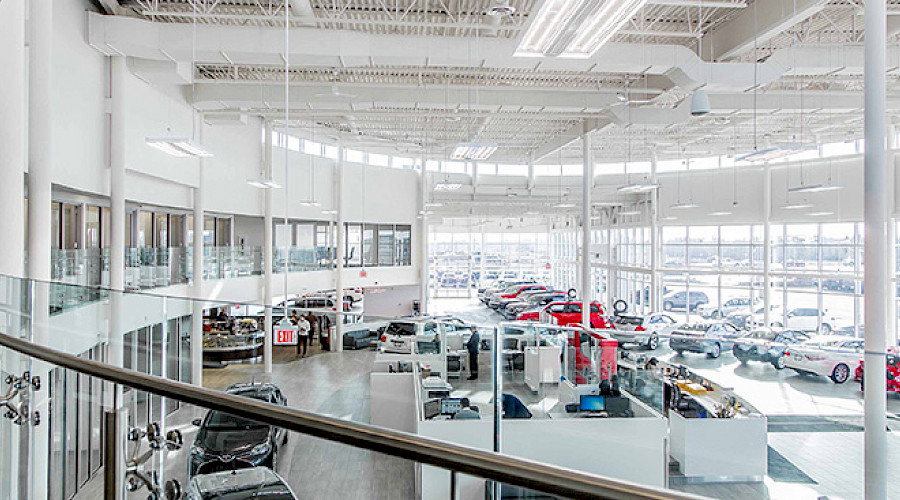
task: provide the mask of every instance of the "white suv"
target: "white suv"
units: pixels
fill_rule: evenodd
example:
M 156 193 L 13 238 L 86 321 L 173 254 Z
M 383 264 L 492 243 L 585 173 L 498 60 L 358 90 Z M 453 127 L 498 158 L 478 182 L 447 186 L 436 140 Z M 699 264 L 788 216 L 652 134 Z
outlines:
M 383 328 L 380 336 L 381 350 L 386 353 L 395 353 L 408 354 L 412 353 L 412 345 L 419 337 L 432 338 L 440 332 L 440 323 L 432 318 L 427 319 L 414 319 L 392 320 Z

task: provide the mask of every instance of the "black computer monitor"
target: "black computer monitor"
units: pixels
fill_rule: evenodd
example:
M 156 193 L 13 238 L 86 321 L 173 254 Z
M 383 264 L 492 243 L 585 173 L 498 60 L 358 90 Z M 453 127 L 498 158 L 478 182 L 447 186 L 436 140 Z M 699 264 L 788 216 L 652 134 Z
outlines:
M 440 399 L 432 399 L 424 403 L 424 419 L 430 419 L 440 414 L 442 406 Z
M 503 339 L 503 350 L 518 350 L 518 338 L 510 338 L 508 337 Z
M 596 395 L 580 395 L 579 410 L 584 412 L 601 411 L 606 411 L 605 397 Z

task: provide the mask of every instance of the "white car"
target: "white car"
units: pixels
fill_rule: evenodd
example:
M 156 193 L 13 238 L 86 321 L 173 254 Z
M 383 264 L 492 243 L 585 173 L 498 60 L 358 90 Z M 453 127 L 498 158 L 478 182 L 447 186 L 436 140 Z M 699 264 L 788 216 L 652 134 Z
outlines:
M 658 346 L 660 337 L 665 338 L 669 337 L 678 324 L 669 314 L 661 313 L 653 313 L 643 316 L 618 315 L 611 318 L 613 329 L 603 331 L 611 336 L 621 344 L 637 344 L 649 350 L 655 350 Z
M 346 302 L 355 303 L 363 300 L 364 292 L 362 288 L 345 288 L 344 291 L 344 301 Z M 326 295 L 333 298 L 335 294 L 334 290 L 323 290 L 318 293 Z
M 724 318 L 733 313 L 748 310 L 761 301 L 758 299 L 752 300 L 748 298 L 733 298 L 726 301 L 720 306 L 709 304 L 700 305 L 697 309 L 703 318 L 719 319 Z
M 818 337 L 797 345 L 790 346 L 785 353 L 785 367 L 790 368 L 801 374 L 810 374 L 829 377 L 837 384 L 841 384 L 847 381 L 852 375 L 855 368 L 862 360 L 864 355 L 863 340 L 845 337 Z
M 429 345 L 437 345 L 438 338 L 440 333 L 459 332 L 470 333 L 469 327 L 458 320 L 448 317 L 412 317 L 403 319 L 392 320 L 385 325 L 381 331 L 379 348 L 382 352 L 391 353 L 409 354 L 413 353 L 413 342 L 421 342 Z M 422 344 L 415 352 L 422 354 Z
M 836 319 L 827 309 L 820 310 L 816 308 L 796 308 L 789 311 L 785 318 L 784 328 L 811 332 L 818 331 L 823 334 L 829 334 L 834 331 Z

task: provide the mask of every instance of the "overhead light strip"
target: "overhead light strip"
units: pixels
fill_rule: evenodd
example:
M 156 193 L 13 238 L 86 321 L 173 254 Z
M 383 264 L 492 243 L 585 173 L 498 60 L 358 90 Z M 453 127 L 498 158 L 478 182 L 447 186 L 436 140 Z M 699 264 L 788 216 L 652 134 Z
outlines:
M 489 143 L 461 143 L 456 146 L 451 154 L 451 159 L 458 160 L 486 160 L 496 152 L 498 148 L 497 144 Z
M 173 156 L 180 157 L 211 157 L 214 155 L 201 146 L 194 143 L 189 138 L 177 137 L 148 137 L 144 139 L 147 145 Z
M 587 58 L 591 56 L 611 38 L 630 19 L 646 4 L 647 0 L 547 0 L 543 5 L 528 28 L 514 54 L 520 57 L 552 57 Z

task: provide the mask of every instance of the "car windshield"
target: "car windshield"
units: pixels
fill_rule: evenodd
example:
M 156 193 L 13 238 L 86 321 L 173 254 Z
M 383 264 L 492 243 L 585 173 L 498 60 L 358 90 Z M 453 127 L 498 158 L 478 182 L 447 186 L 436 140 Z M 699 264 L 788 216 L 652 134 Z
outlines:
M 209 429 L 246 429 L 266 427 L 267 425 L 262 423 L 236 416 L 228 413 L 216 411 L 211 411 L 208 417 L 205 427 Z
M 415 335 L 415 324 L 411 323 L 401 322 L 392 322 L 385 328 L 385 333 L 389 335 Z
M 754 331 L 747 335 L 745 338 L 751 339 L 772 340 L 776 339 L 776 333 L 770 331 L 760 330 L 758 331 Z

